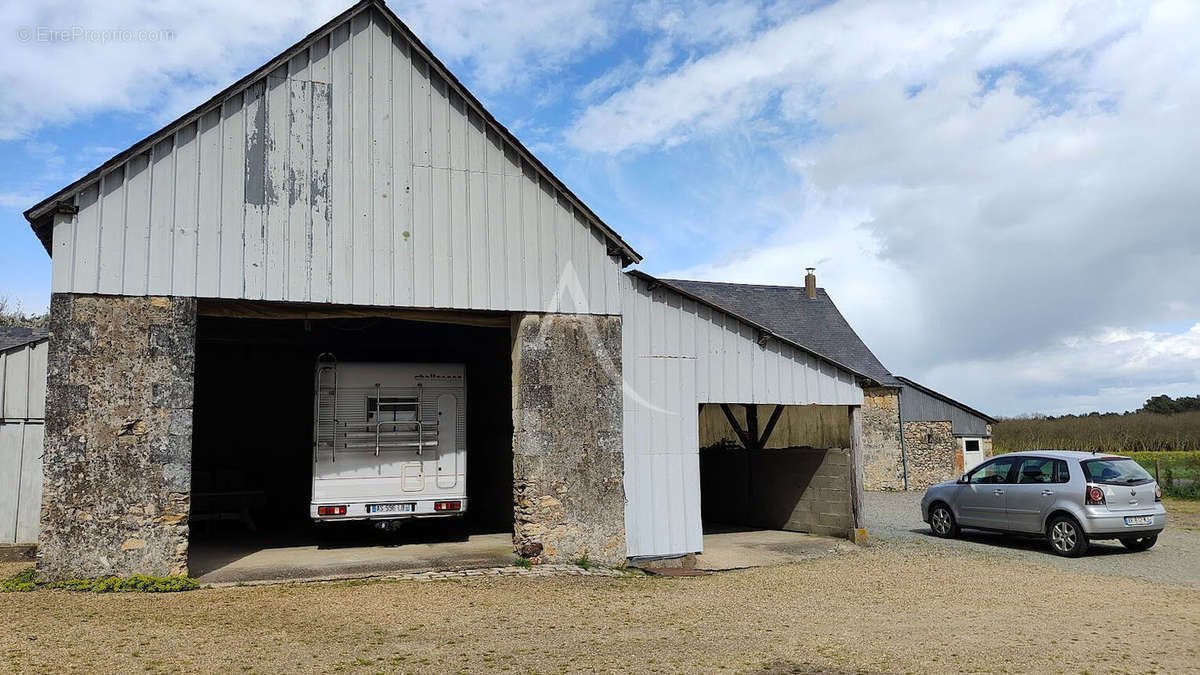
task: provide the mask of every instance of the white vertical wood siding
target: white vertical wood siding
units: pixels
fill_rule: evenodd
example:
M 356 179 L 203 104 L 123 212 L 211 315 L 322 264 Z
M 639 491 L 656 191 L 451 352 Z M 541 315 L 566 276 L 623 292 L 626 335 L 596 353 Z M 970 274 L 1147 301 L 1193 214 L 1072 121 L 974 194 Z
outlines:
M 607 254 L 609 243 L 601 229 L 471 106 L 375 8 L 352 17 L 280 67 L 113 170 L 75 196 L 78 215 L 57 220 L 53 232 L 53 291 L 58 292 L 184 296 L 491 310 L 619 313 L 620 262 Z
M 757 329 L 661 286 L 651 290 L 647 281 L 626 274 L 623 289 L 624 433 L 627 549 L 630 556 L 669 556 L 701 551 L 703 547 L 700 501 L 698 404 L 702 403 L 727 403 L 861 405 L 864 396 L 853 375 L 773 338 L 759 346 Z
M 42 341 L 0 353 L 0 460 L 0 543 L 37 543 L 41 501 L 43 429 L 46 371 L 47 341 Z

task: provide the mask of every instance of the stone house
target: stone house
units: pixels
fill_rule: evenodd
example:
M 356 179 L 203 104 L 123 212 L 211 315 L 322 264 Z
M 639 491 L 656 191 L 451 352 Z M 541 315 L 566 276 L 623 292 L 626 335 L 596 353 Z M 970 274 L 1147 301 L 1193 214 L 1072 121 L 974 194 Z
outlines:
M 899 385 L 880 367 L 851 364 L 840 351 L 638 271 L 625 270 L 642 257 L 495 118 L 382 1 L 362 0 L 209 100 L 27 210 L 25 215 L 52 260 L 38 564 L 42 578 L 187 572 L 198 524 L 215 495 L 259 512 L 259 527 L 307 527 L 313 462 L 320 461 L 314 436 L 313 363 L 324 352 L 346 360 L 463 364 L 469 401 L 464 424 L 471 470 L 465 486 L 474 527 L 511 532 L 515 551 L 542 563 L 588 557 L 602 564 L 695 554 L 704 547 L 706 476 L 741 473 L 740 517 L 790 528 L 850 536 L 862 524 L 863 440 L 888 424 L 866 420 L 864 402 Z M 726 413 L 739 424 L 744 452 L 701 462 L 702 415 Z M 789 446 L 766 458 L 753 455 L 767 446 L 778 423 Z
M 817 286 L 813 268 L 809 269 L 804 287 L 713 282 L 666 279 L 662 281 L 754 321 L 850 369 L 867 375 L 872 381 L 863 388 L 862 424 L 864 487 L 869 490 L 923 489 L 934 483 L 953 478 L 991 454 L 991 417 L 908 379 L 893 375 L 878 359 L 849 324 L 825 289 Z

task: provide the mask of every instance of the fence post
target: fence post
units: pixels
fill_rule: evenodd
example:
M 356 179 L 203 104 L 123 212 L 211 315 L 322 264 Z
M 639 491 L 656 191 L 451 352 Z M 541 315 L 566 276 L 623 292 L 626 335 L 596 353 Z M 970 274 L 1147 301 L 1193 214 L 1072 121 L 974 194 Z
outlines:
M 1155 476 L 1156 484 L 1157 482 L 1161 488 L 1160 469 L 1160 459 L 1156 457 L 1155 460 Z

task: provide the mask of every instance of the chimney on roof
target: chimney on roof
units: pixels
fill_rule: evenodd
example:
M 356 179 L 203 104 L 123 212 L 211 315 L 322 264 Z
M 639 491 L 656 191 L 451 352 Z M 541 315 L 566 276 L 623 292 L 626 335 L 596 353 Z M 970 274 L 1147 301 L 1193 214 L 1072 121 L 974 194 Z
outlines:
M 816 299 L 816 283 L 815 268 L 811 267 L 806 268 L 807 273 L 805 277 L 805 289 L 807 297 L 811 299 Z

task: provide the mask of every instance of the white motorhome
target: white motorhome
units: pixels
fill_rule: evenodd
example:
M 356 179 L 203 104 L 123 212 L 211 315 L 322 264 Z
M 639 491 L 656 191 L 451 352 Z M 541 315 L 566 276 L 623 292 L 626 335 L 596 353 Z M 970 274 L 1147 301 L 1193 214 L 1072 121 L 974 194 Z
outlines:
M 338 362 L 332 354 L 322 354 L 316 361 L 315 376 L 313 474 L 310 516 L 315 521 L 376 520 L 381 527 L 409 518 L 462 518 L 467 510 L 464 365 L 373 362 Z

